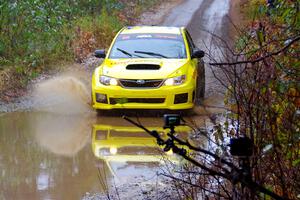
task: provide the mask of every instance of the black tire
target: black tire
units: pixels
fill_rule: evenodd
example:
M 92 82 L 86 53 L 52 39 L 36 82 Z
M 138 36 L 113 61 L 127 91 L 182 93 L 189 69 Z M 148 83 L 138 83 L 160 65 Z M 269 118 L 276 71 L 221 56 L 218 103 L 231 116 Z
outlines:
M 177 113 L 180 114 L 181 116 L 188 117 L 196 115 L 195 114 L 194 110 L 192 109 L 194 108 L 190 108 L 190 109 L 181 110 Z
M 103 116 L 103 113 L 101 109 L 96 109 L 97 116 Z
M 195 104 L 198 105 L 199 105 L 202 100 L 204 99 L 205 95 L 205 68 L 203 63 L 201 63 L 198 68 L 198 73 L 196 86 L 195 97 Z
M 98 109 L 96 109 L 97 115 L 98 116 L 110 116 L 111 112 L 110 110 Z

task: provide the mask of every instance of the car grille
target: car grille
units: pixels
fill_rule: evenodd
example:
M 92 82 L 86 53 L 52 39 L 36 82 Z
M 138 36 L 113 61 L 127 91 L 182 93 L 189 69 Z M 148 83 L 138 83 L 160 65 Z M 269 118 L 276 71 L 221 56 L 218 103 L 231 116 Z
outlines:
M 126 146 L 118 148 L 118 155 L 161 155 L 161 149 L 158 147 L 140 146 Z
M 130 103 L 155 103 L 153 104 L 158 103 L 164 103 L 165 99 L 166 98 L 109 98 L 110 102 L 110 104 L 116 104 L 121 103 L 119 104 Z
M 151 80 L 135 79 L 121 79 L 120 81 L 120 85 L 124 88 L 157 88 L 161 86 L 163 82 L 163 80 Z

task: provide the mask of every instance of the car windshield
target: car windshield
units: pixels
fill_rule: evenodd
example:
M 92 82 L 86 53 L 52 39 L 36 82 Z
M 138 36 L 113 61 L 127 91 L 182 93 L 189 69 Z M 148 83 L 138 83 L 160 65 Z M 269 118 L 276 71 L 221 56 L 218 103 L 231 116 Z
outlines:
M 186 52 L 184 42 L 181 35 L 171 34 L 120 34 L 117 38 L 112 48 L 110 53 L 109 58 L 113 59 L 126 58 L 164 58 L 181 59 L 186 58 Z

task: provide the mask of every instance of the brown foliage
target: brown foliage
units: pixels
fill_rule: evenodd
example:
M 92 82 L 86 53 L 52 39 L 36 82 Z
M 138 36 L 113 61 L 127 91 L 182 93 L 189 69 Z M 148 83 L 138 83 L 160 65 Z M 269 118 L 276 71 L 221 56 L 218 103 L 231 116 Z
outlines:
M 95 45 L 96 43 L 94 35 L 90 32 L 88 32 L 81 30 L 82 29 L 78 26 L 75 33 L 75 38 L 72 45 L 74 50 L 74 55 L 77 62 L 81 62 L 95 49 Z

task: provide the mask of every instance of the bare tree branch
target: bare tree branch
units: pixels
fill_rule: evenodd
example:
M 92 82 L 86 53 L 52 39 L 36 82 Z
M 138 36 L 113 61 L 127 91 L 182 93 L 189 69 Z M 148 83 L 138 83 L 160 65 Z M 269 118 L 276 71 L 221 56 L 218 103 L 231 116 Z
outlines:
M 219 63 L 208 63 L 213 66 L 217 66 L 228 65 L 228 66 L 233 65 L 244 64 L 249 63 L 253 63 L 251 64 L 256 63 L 262 61 L 267 58 L 280 54 L 282 52 L 286 51 L 291 45 L 300 40 L 300 36 L 298 36 L 293 39 L 285 46 L 279 50 L 268 54 L 262 57 L 258 58 L 254 60 L 239 61 L 230 63 L 229 62 L 221 63 L 223 62 Z

